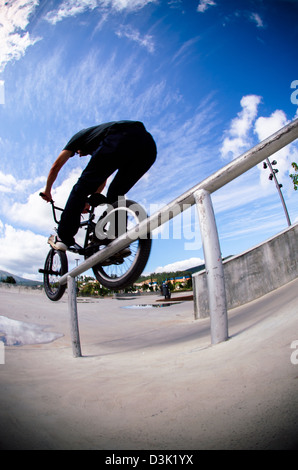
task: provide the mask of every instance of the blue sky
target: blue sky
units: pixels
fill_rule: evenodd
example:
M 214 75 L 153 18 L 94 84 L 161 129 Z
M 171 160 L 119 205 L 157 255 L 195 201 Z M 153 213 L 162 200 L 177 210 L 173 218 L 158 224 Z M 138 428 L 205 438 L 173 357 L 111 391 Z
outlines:
M 38 197 L 52 163 L 71 136 L 79 130 L 102 122 L 125 119 L 141 120 L 154 137 L 158 148 L 157 162 L 127 195 L 144 204 L 149 212 L 155 211 L 283 126 L 297 116 L 297 94 L 291 85 L 297 79 L 298 2 L 266 0 L 15 0 L 0 0 L 0 7 L 0 237 L 0 268 L 35 280 L 48 250 L 47 239 L 53 228 L 50 207 Z M 240 253 L 287 227 L 286 219 L 274 183 L 268 180 L 269 174 L 260 165 L 212 195 L 223 256 Z M 204 258 L 196 213 L 194 207 L 154 234 L 153 250 L 145 272 L 167 269 L 181 269 L 199 264 Z M 274 156 L 278 163 L 278 175 L 292 222 L 298 221 L 297 197 L 289 177 L 291 161 L 298 161 L 298 144 L 294 143 Z M 72 158 L 61 172 L 54 186 L 53 198 L 60 206 L 65 203 L 70 190 L 89 158 Z

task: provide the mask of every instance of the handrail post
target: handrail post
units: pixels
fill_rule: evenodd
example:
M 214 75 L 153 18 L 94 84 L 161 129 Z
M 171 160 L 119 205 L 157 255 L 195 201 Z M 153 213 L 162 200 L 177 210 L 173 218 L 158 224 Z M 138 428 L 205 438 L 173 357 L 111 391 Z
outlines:
M 76 358 L 82 356 L 81 351 L 80 339 L 79 330 L 77 308 L 77 287 L 76 278 L 69 275 L 67 276 L 68 292 L 68 305 L 70 317 L 70 327 L 73 356 Z
M 216 344 L 228 340 L 228 324 L 227 307 L 223 268 L 219 240 L 211 197 L 209 192 L 202 188 L 194 193 L 198 213 L 201 232 L 205 261 L 209 302 L 211 335 L 211 343 Z

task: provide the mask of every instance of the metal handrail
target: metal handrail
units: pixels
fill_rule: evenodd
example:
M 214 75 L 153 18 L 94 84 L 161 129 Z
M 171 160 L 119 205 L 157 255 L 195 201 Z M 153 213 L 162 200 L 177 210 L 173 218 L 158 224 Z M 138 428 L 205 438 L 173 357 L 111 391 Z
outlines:
M 59 281 L 61 285 L 67 283 L 68 276 L 75 277 L 81 274 L 129 245 L 131 241 L 145 236 L 180 213 L 191 205 L 195 204 L 195 193 L 200 190 L 204 190 L 212 193 L 219 189 L 244 173 L 271 155 L 298 138 L 298 119 L 296 119 L 237 158 L 178 197 L 122 236 L 115 240 L 101 251 L 93 255 L 76 267 L 61 277 Z
M 151 232 L 183 211 L 191 205 L 196 203 L 198 211 L 201 232 L 206 266 L 208 294 L 209 298 L 211 341 L 213 345 L 228 339 L 228 325 L 226 296 L 223 269 L 216 223 L 210 194 L 227 184 L 293 141 L 298 138 L 298 119 L 296 119 L 231 162 L 178 197 L 125 234 L 115 240 L 102 250 L 92 256 L 60 278 L 60 284 L 68 283 L 68 303 L 70 314 L 72 347 L 74 357 L 81 357 L 81 352 L 76 295 L 76 277 L 129 245 L 131 241 L 146 236 Z

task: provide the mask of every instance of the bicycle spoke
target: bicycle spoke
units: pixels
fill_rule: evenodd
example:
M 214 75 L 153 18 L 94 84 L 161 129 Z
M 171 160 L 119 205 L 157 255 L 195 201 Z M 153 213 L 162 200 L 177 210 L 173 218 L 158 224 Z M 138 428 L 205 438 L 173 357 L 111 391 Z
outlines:
M 44 274 L 44 285 L 47 296 L 52 300 L 59 300 L 63 294 L 65 290 L 66 286 L 61 286 L 59 282 L 60 277 L 67 271 L 67 259 L 65 254 L 54 250 L 51 250 L 48 255 L 46 260 Z
M 149 256 L 151 245 L 151 239 L 139 239 L 132 240 L 130 245 L 123 251 L 123 257 L 121 257 L 121 251 L 113 255 L 104 262 L 93 267 L 93 271 L 99 283 L 109 288 L 117 290 L 133 283 L 138 277 L 144 268 Z M 101 217 L 96 224 L 95 233 L 96 237 L 100 240 L 104 239 L 103 237 L 110 239 L 121 235 L 137 226 L 146 216 L 144 209 L 141 210 L 139 205 L 132 201 L 126 200 L 126 206 L 119 206 L 115 205 Z M 128 249 L 131 250 L 129 254 L 124 251 Z

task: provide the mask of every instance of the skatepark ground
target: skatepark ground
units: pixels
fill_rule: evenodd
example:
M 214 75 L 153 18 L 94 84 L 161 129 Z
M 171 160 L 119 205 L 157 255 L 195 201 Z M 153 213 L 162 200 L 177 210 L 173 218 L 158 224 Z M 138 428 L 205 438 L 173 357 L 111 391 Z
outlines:
M 71 349 L 67 293 L 61 301 L 53 303 L 42 293 L 16 292 L 0 289 L 0 316 L 24 322 L 30 330 L 32 324 L 41 326 L 45 331 L 57 334 L 57 339 L 47 343 L 5 346 L 5 363 L 0 365 L 0 449 L 101 450 L 137 450 L 294 449 L 298 448 L 298 367 L 293 342 L 298 339 L 298 310 L 297 301 L 298 279 L 253 302 L 229 311 L 229 341 L 210 346 L 210 319 L 193 320 L 193 302 L 185 300 L 162 307 L 148 308 L 143 305 L 164 303 L 162 297 L 150 296 L 122 299 L 78 299 L 78 313 L 83 358 L 74 358 Z

